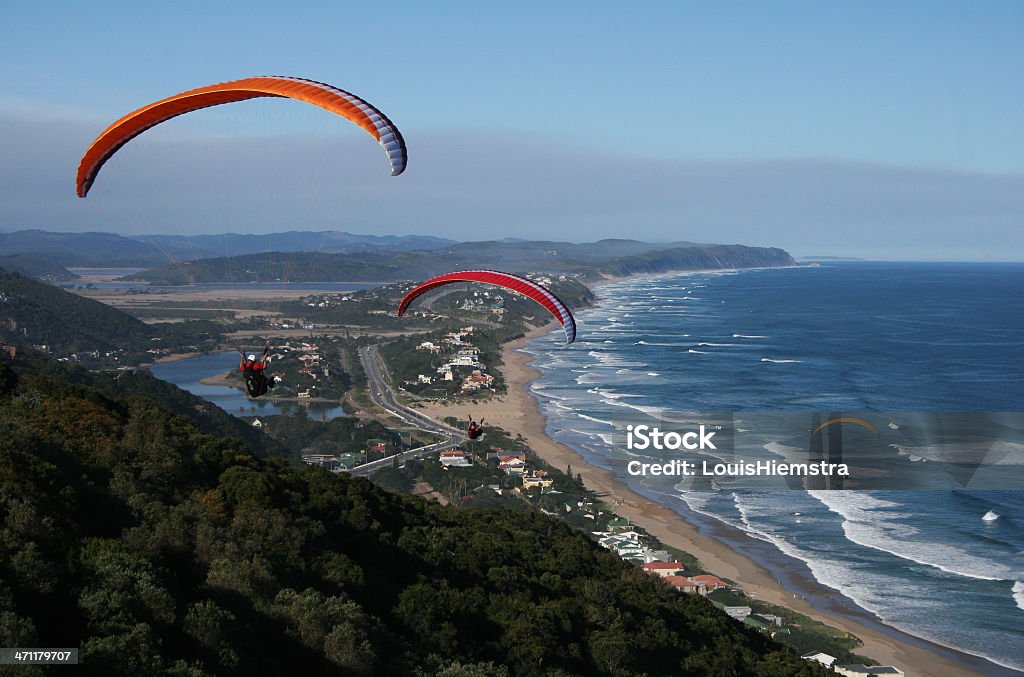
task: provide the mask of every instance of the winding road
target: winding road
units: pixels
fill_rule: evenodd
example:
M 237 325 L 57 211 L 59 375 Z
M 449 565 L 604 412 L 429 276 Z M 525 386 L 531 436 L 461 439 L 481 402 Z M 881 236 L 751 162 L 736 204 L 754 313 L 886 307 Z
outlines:
M 388 380 L 385 376 L 377 346 L 364 346 L 359 349 L 360 361 L 367 378 L 367 385 L 371 399 L 376 404 L 393 416 L 416 429 L 448 436 L 447 440 L 407 451 L 400 454 L 364 464 L 352 469 L 349 474 L 355 476 L 366 476 L 382 468 L 392 466 L 396 457 L 400 464 L 410 459 L 415 459 L 456 447 L 466 439 L 462 431 L 435 420 L 398 402 Z

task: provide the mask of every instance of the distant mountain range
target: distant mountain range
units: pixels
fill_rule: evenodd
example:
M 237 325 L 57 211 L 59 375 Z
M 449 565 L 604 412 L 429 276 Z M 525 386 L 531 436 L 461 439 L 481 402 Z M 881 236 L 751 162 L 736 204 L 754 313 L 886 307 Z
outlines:
M 38 230 L 24 230 L 0 234 L 0 256 L 27 255 L 39 260 L 44 259 L 64 267 L 157 267 L 179 260 L 192 260 L 269 252 L 317 252 L 337 254 L 383 251 L 409 251 L 437 249 L 456 243 L 452 240 L 428 236 L 357 235 L 338 231 L 295 231 L 268 234 L 174 235 L 149 235 L 127 236 L 101 232 L 67 233 Z M 6 265 L 8 269 L 16 269 L 15 265 Z
M 633 240 L 604 240 L 581 244 L 546 241 L 456 243 L 440 249 L 408 252 L 379 251 L 356 254 L 297 253 L 283 255 L 277 252 L 191 261 L 144 271 L 127 278 L 162 285 L 183 285 L 199 283 L 302 282 L 373 281 L 380 282 L 423 279 L 454 270 L 478 268 L 490 268 L 519 273 L 532 272 L 581 274 L 585 280 L 608 276 L 693 270 L 787 266 L 797 264 L 785 250 L 737 245 L 700 245 L 689 243 L 646 243 Z
M 586 277 L 675 271 L 796 265 L 792 257 L 782 249 L 684 242 L 653 243 L 627 239 L 606 239 L 589 243 L 523 240 L 516 238 L 479 242 L 460 242 L 429 236 L 395 236 L 357 235 L 335 231 L 296 231 L 257 235 L 153 235 L 125 236 L 109 233 L 61 233 L 37 230 L 0 233 L 0 266 L 49 281 L 73 280 L 75 275 L 64 267 L 136 267 L 148 269 L 132 278 L 170 285 L 210 282 L 269 282 L 390 281 L 423 278 L 459 269 L 488 267 L 513 272 L 582 273 Z

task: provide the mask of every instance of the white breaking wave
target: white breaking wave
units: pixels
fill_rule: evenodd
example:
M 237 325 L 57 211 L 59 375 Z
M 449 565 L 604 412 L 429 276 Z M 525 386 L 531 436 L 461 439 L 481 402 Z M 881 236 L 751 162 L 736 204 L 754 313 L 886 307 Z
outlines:
M 656 407 L 630 404 L 630 403 L 618 400 L 613 400 L 606 402 L 609 404 L 614 406 L 625 407 L 633 409 L 649 415 L 655 418 L 661 418 L 667 409 L 663 407 Z
M 596 387 L 587 390 L 588 393 L 599 395 L 603 398 L 610 400 L 616 400 L 622 398 L 629 398 L 644 397 L 644 395 L 628 393 L 621 393 Z
M 639 340 L 634 345 L 660 346 L 658 347 L 684 347 L 691 346 L 693 343 L 676 343 L 654 342 L 650 342 L 643 340 Z M 685 337 L 686 335 L 682 335 Z
M 740 524 L 705 510 L 696 510 L 741 528 L 750 536 L 771 543 L 784 554 L 805 563 L 815 580 L 851 599 L 854 603 L 893 626 L 920 637 L 929 638 L 927 634 L 907 624 L 887 619 L 887 606 L 884 597 L 879 595 L 879 589 L 889 582 L 884 577 L 870 575 L 853 567 L 841 558 L 832 559 L 819 552 L 801 547 L 776 533 L 755 525 L 763 511 L 777 512 L 777 508 L 763 508 L 759 513 L 753 503 L 747 505 L 747 501 L 755 502 L 768 496 L 747 495 L 742 497 L 733 494 L 735 506 L 740 515 Z M 917 595 L 919 600 L 927 591 L 923 588 L 915 589 L 913 584 L 904 584 L 904 594 Z
M 925 462 L 929 459 L 911 452 L 906 448 L 896 443 L 892 443 L 887 446 L 896 449 L 898 454 L 906 457 L 913 462 Z
M 732 336 L 734 338 L 758 339 L 765 339 L 770 337 L 763 335 L 747 335 L 734 333 Z
M 800 363 L 802 360 L 785 359 L 779 360 L 767 358 L 762 358 L 760 362 L 777 363 Z
M 913 517 L 908 513 L 887 511 L 883 513 L 876 512 L 881 508 L 902 506 L 861 493 L 820 491 L 808 491 L 811 495 L 844 520 L 842 526 L 847 539 L 859 545 L 881 551 L 909 561 L 932 567 L 950 574 L 984 580 L 1013 580 L 1024 575 L 1024 571 L 1017 570 L 986 558 L 978 557 L 949 544 L 916 540 L 921 531 L 898 520 Z
M 788 462 L 795 463 L 806 462 L 807 456 L 807 451 L 803 448 L 786 445 L 776 441 L 772 441 L 762 445 L 764 449 L 783 458 Z
M 709 354 L 705 351 L 700 351 L 692 349 L 688 349 L 688 353 L 697 354 Z
M 646 366 L 643 362 L 635 362 L 624 359 L 620 356 L 609 352 L 589 351 L 588 355 L 598 361 L 602 366 L 617 367 L 642 367 Z
M 577 412 L 577 416 L 583 419 L 607 425 L 615 428 L 615 424 L 611 421 L 608 421 Z
M 1012 589 L 1013 597 L 1018 608 L 1024 610 L 1024 581 L 1016 581 Z
M 733 343 L 721 343 L 703 342 L 698 343 L 698 347 L 734 347 L 738 345 Z
M 940 443 L 936 442 L 915 446 L 893 443 L 888 445 L 897 449 L 900 454 L 915 460 L 921 459 L 946 463 L 979 463 L 983 461 L 986 466 L 1002 465 L 1009 466 L 1018 466 L 1024 464 L 1024 444 L 1005 440 L 996 440 L 990 443 L 983 440 L 975 442 L 956 441 Z

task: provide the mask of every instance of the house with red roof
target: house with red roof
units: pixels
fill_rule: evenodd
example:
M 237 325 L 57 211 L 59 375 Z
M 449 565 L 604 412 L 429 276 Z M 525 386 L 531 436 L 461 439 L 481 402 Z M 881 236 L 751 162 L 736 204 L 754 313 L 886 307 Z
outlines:
M 683 576 L 667 576 L 662 579 L 670 585 L 680 591 L 689 594 L 695 594 L 698 590 L 698 585 L 688 578 Z
M 499 456 L 499 468 L 507 474 L 510 475 L 522 475 L 525 471 L 525 460 L 522 458 L 514 456 Z
M 682 576 L 685 567 L 680 563 L 676 562 L 654 561 L 641 566 L 641 569 L 646 573 L 663 577 L 676 576 Z
M 471 459 L 467 457 L 464 451 L 458 450 L 443 451 L 439 455 L 439 459 L 442 465 L 448 467 L 454 466 L 457 467 L 467 467 L 472 465 Z
M 708 574 L 692 576 L 691 578 L 700 588 L 699 593 L 706 595 L 715 590 L 728 587 L 726 583 L 716 576 Z

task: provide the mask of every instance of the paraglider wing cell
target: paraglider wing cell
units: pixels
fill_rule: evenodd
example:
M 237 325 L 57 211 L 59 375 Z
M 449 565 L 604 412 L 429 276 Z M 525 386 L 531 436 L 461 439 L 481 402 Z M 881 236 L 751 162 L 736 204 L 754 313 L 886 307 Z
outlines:
M 406 147 L 402 135 L 390 120 L 376 108 L 353 94 L 326 84 L 300 78 L 276 76 L 247 78 L 193 89 L 147 105 L 124 116 L 112 124 L 94 140 L 84 155 L 78 167 L 76 186 L 78 197 L 85 197 L 104 163 L 125 144 L 143 132 L 169 119 L 204 108 L 261 97 L 277 97 L 294 99 L 314 105 L 349 120 L 363 128 L 377 140 L 387 153 L 393 176 L 403 173 L 407 163 Z
M 404 297 L 398 309 L 398 316 L 402 315 L 416 298 L 425 293 L 443 285 L 461 282 L 479 282 L 499 286 L 519 293 L 530 298 L 544 306 L 562 325 L 566 335 L 566 344 L 575 341 L 576 331 L 575 321 L 567 306 L 546 288 L 528 279 L 499 271 L 479 270 L 471 270 L 446 274 L 434 278 L 417 286 Z

